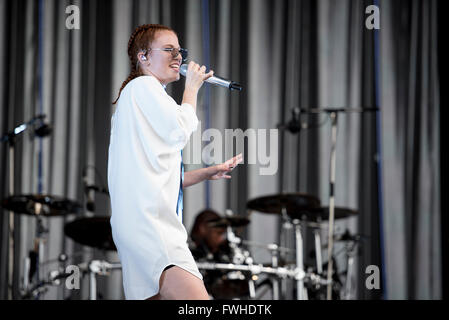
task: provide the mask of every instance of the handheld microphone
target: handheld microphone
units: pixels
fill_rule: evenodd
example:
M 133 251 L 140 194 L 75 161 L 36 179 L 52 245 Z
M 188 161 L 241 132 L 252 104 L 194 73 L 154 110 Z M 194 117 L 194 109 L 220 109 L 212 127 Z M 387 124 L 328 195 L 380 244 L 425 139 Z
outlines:
M 220 77 L 216 76 L 211 76 L 213 77 L 208 78 L 205 82 L 220 86 L 225 87 L 231 90 L 236 90 L 240 91 L 243 89 L 241 85 L 233 81 L 224 79 Z M 188 66 L 187 64 L 182 64 L 180 67 L 180 74 L 184 76 L 185 77 L 187 72 Z

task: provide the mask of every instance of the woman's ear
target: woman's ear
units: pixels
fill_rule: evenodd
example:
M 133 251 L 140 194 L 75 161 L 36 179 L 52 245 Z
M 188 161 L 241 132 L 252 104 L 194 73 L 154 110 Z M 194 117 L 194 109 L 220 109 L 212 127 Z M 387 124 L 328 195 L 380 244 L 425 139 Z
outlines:
M 138 62 L 140 62 L 142 64 L 148 60 L 144 52 L 139 52 L 137 56 Z

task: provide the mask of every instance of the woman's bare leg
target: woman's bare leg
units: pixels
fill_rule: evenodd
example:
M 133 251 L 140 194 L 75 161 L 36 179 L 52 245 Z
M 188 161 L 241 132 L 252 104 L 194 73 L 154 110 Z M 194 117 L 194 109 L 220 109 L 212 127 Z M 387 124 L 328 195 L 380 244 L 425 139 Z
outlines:
M 173 266 L 162 273 L 160 280 L 160 290 L 158 294 L 150 299 L 173 300 L 210 300 L 209 296 L 205 288 L 203 281 L 189 272 L 177 266 Z

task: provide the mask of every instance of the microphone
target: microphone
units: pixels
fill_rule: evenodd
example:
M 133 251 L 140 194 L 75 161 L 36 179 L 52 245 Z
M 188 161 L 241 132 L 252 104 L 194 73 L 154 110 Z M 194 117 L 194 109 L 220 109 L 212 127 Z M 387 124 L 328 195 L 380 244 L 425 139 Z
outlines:
M 52 132 L 52 126 L 44 123 L 42 123 L 36 128 L 35 129 L 35 134 L 40 137 L 44 137 L 50 135 Z
M 231 90 L 236 90 L 240 91 L 243 89 L 241 85 L 233 81 L 224 79 L 220 77 L 216 76 L 211 76 L 213 77 L 208 78 L 205 82 L 220 86 L 225 87 Z M 188 65 L 186 64 L 182 64 L 180 68 L 180 74 L 184 76 L 185 78 L 188 67 Z
M 287 123 L 287 128 L 290 132 L 294 134 L 300 132 L 300 131 L 302 128 L 302 126 L 300 118 L 300 109 L 298 108 L 293 108 L 292 111 L 292 118 L 288 124 Z

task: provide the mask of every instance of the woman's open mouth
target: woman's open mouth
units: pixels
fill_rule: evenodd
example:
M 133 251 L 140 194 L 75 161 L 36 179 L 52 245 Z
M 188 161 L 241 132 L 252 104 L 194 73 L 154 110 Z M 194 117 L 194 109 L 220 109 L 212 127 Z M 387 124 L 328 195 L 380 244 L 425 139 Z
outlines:
M 171 64 L 170 67 L 171 68 L 176 71 L 179 72 L 179 64 L 177 63 L 173 63 L 175 64 Z

